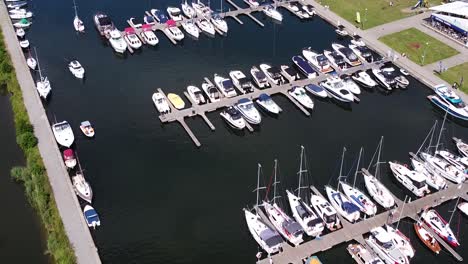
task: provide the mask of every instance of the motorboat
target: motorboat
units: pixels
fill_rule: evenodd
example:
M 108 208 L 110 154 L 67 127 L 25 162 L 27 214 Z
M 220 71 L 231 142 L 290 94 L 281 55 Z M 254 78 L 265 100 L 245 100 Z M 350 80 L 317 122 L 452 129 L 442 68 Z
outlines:
M 152 9 L 151 8 L 150 13 L 158 23 L 165 24 L 169 19 L 163 11 L 156 9 Z
M 74 18 L 73 23 L 75 30 L 76 31 L 82 33 L 85 31 L 85 27 L 83 21 L 79 18 L 77 10 L 77 6 L 76 5 L 75 0 L 73 0 L 74 6 L 75 15 Z
M 89 205 L 86 205 L 84 208 L 84 216 L 86 221 L 88 225 L 88 227 L 93 227 L 94 229 L 101 224 L 100 221 L 99 217 L 97 213 L 94 208 Z
M 306 4 L 302 5 L 303 12 L 304 11 L 311 17 L 315 15 L 316 15 L 316 13 L 315 8 L 311 5 L 309 4 Z
M 274 6 L 270 5 L 266 5 L 263 9 L 263 13 L 269 17 L 271 17 L 271 18 L 281 22 L 283 19 L 283 18 L 280 12 L 276 10 L 276 8 Z
M 84 77 L 85 71 L 80 62 L 76 60 L 73 60 L 69 62 L 68 67 L 70 71 L 76 78 L 83 79 Z
M 261 89 L 269 87 L 270 85 L 268 81 L 267 77 L 264 72 L 260 70 L 255 66 L 253 66 L 250 71 L 251 75 L 252 75 L 253 79 L 257 86 Z
M 335 190 L 330 186 L 325 186 L 325 190 L 328 198 L 331 204 L 339 214 L 343 216 L 346 220 L 352 223 L 356 222 L 360 217 L 360 209 L 355 204 L 351 202 L 340 192 L 336 190 Z
M 296 100 L 302 105 L 307 108 L 312 110 L 314 107 L 314 103 L 312 99 L 308 96 L 304 88 L 302 87 L 297 86 L 293 86 L 288 92 L 288 94 Z
M 225 34 L 228 32 L 228 26 L 226 22 L 220 14 L 213 14 L 215 15 L 211 16 L 211 23 L 219 30 Z
M 204 97 L 202 92 L 198 87 L 191 85 L 187 87 L 187 91 L 191 99 L 197 104 L 205 104 L 206 102 L 205 97 Z
M 9 9 L 20 8 L 28 5 L 28 1 L 13 1 L 15 2 L 11 2 L 7 4 L 7 8 Z
M 437 173 L 449 180 L 458 184 L 462 183 L 465 179 L 465 173 L 464 173 L 458 169 L 453 165 L 443 159 L 425 152 L 421 152 L 420 155 L 421 157 L 427 164 L 426 168 L 433 173 Z
M 124 33 L 124 38 L 128 45 L 129 46 L 133 49 L 137 49 L 141 48 L 142 44 L 135 31 L 132 27 L 127 27 L 129 28 L 125 28 Z
M 177 7 L 169 6 L 171 7 L 167 7 L 166 11 L 171 19 L 177 22 L 180 21 L 182 21 L 182 11 Z
M 166 27 L 164 28 L 164 32 L 170 36 L 172 38 L 178 41 L 182 40 L 184 37 L 184 35 L 182 31 L 178 28 L 173 20 L 169 20 L 166 24 Z
M 23 40 L 19 40 L 19 44 L 21 48 L 26 49 L 30 46 L 30 44 L 28 40 L 26 39 L 21 39 Z
M 152 15 L 148 15 L 148 14 L 144 16 L 143 20 L 145 24 L 145 25 L 149 25 L 151 26 L 156 24 L 157 22 L 153 16 Z
M 255 107 L 253 103 L 250 99 L 246 98 L 242 98 L 236 103 L 234 107 L 240 112 L 243 117 L 248 123 L 257 125 L 260 124 L 261 120 L 261 116 L 259 112 Z
M 192 6 L 195 11 L 199 17 L 209 17 L 213 11 L 212 11 L 210 7 L 206 5 L 202 2 L 199 0 L 195 1 L 192 2 Z
M 466 174 L 468 173 L 468 158 L 466 157 L 461 157 L 457 156 L 446 149 L 440 149 L 435 152 L 435 153 L 453 165 L 458 169 Z M 468 175 L 465 176 L 468 177 Z
M 260 5 L 260 3 L 256 0 L 247 0 L 248 4 L 252 7 L 259 7 Z
M 260 68 L 266 76 L 271 84 L 277 85 L 281 85 L 285 83 L 286 82 L 284 78 L 281 74 L 281 69 L 278 67 L 273 67 L 267 64 L 260 64 Z
M 391 90 L 396 87 L 396 83 L 395 76 L 392 70 L 388 70 L 387 68 L 373 68 L 372 71 L 373 74 L 376 78 L 376 80 L 381 86 L 382 87 L 387 90 Z
M 328 73 L 334 71 L 327 58 L 322 54 L 320 54 L 314 51 L 310 47 L 302 50 L 302 53 L 305 59 L 306 59 L 318 70 L 322 73 Z
M 385 264 L 381 258 L 377 256 L 371 251 L 370 251 L 364 246 L 358 243 L 356 244 L 350 244 L 347 246 L 347 250 L 352 257 L 356 262 L 356 263 L 365 264 Z
M 401 73 L 405 76 L 409 76 L 410 74 L 408 71 L 402 68 L 400 68 L 400 73 Z
M 76 157 L 75 159 L 74 151 L 71 149 L 67 149 L 63 151 L 63 156 L 64 162 L 66 167 L 72 169 L 76 166 L 77 162 Z
M 351 76 L 355 82 L 359 83 L 362 86 L 368 88 L 372 88 L 376 86 L 377 86 L 377 84 L 370 76 L 366 71 L 360 70 L 351 75 Z
M 414 194 L 418 197 L 422 197 L 430 192 L 426 183 L 424 175 L 420 173 L 410 169 L 406 166 L 399 163 L 395 161 L 391 162 L 388 162 L 391 170 L 393 174 L 397 180 L 399 182 Z
M 438 213 L 438 212 L 433 209 L 429 209 L 431 210 L 425 211 L 421 214 L 421 217 L 427 226 L 429 226 L 435 233 L 441 237 L 452 246 L 456 247 L 460 245 L 449 225 Z
M 217 74 L 214 74 L 214 80 L 215 84 L 221 92 L 225 97 L 232 97 L 237 96 L 237 92 L 235 91 L 233 82 L 229 79 Z
M 202 19 L 197 19 L 196 22 L 197 25 L 200 29 L 201 30 L 207 34 L 211 36 L 214 36 L 216 32 L 214 27 L 213 24 L 206 19 L 204 18 L 200 18 Z
M 400 250 L 397 246 L 392 239 L 392 237 L 383 227 L 378 227 L 371 230 L 369 237 L 365 239 L 367 246 L 375 252 L 377 256 L 381 258 L 385 263 L 390 264 L 409 264 L 409 260 L 407 258 Z
M 464 120 L 468 120 L 468 107 L 462 100 L 454 91 L 443 84 L 435 86 L 434 90 L 437 95 L 432 95 L 428 96 L 428 99 L 437 106 L 451 115 L 457 118 Z
M 457 206 L 459 210 L 465 214 L 465 216 L 468 216 L 468 203 L 466 202 L 462 202 L 457 205 Z
M 409 238 L 403 234 L 400 230 L 389 225 L 385 225 L 387 233 L 391 238 L 393 242 L 400 251 L 409 259 L 413 258 L 415 253 L 415 249 L 412 246 Z
M 299 73 L 293 68 L 287 65 L 280 65 L 281 73 L 289 82 L 295 81 L 300 79 Z
M 281 236 L 279 235 L 277 231 L 271 228 L 262 221 L 258 214 L 254 214 L 248 210 L 244 208 L 246 222 L 249 230 L 251 234 L 262 249 L 269 254 L 273 254 L 279 252 L 282 247 L 283 240 Z
M 337 52 L 336 51 L 332 51 L 324 50 L 324 56 L 326 56 L 331 64 L 337 69 L 346 69 L 347 67 L 347 65 L 344 59 L 344 57 Z
M 309 84 L 304 86 L 305 89 L 314 95 L 321 98 L 327 98 L 328 96 L 328 94 L 325 89 L 318 85 L 313 84 Z
M 170 112 L 171 112 L 171 110 L 166 98 L 165 97 L 162 93 L 158 92 L 157 92 L 152 95 L 152 99 L 154 104 L 158 111 L 162 114 L 166 114 Z
M 17 28 L 26 28 L 30 26 L 31 26 L 32 22 L 31 22 L 27 19 L 24 18 L 14 23 L 13 24 L 14 27 Z
M 363 169 L 362 171 L 363 173 L 365 185 L 368 192 L 373 199 L 379 204 L 386 209 L 388 209 L 394 206 L 395 204 L 395 200 L 392 195 L 390 191 L 377 179 L 374 175 L 370 174 L 367 170 Z
M 335 32 L 340 36 L 347 36 L 348 34 L 348 32 L 346 31 L 344 26 L 342 25 L 338 25 L 337 29 L 335 29 Z
M 189 20 L 184 20 L 181 24 L 182 28 L 191 36 L 197 39 L 199 38 L 200 31 L 199 30 L 199 29 L 193 21 Z
M 94 16 L 94 22 L 96 27 L 100 34 L 104 36 L 105 35 L 109 32 L 113 30 L 115 27 L 112 21 L 108 15 L 102 12 L 97 12 Z
M 325 224 L 326 227 L 331 231 L 337 230 L 337 229 L 341 228 L 341 224 L 336 211 L 330 204 L 328 201 L 321 197 L 322 196 L 312 194 L 311 197 L 311 204 L 315 211 L 321 218 Z
M 293 55 L 292 60 L 297 67 L 307 78 L 311 79 L 317 77 L 317 73 L 312 67 L 306 59 L 305 59 L 301 56 L 294 56 Z
M 155 46 L 159 43 L 159 40 L 149 24 L 144 24 L 142 27 L 141 35 L 142 37 L 148 45 Z
M 240 112 L 234 107 L 230 106 L 220 113 L 221 117 L 233 128 L 239 130 L 241 130 L 245 128 L 246 124 Z
M 354 52 L 349 48 L 337 43 L 333 43 L 332 46 L 333 50 L 339 53 L 344 58 L 345 62 L 351 66 L 357 66 L 361 65 L 361 62 Z
M 73 131 L 70 125 L 67 121 L 64 121 L 53 124 L 52 129 L 55 138 L 58 144 L 64 147 L 69 148 L 73 144 L 74 140 L 74 136 Z
M 187 1 L 185 1 L 181 4 L 182 10 L 182 11 L 186 17 L 190 18 L 194 18 L 196 15 L 196 13 L 192 6 L 187 3 Z
M 234 71 L 229 72 L 229 75 L 232 80 L 235 87 L 244 94 L 253 92 L 254 90 L 253 85 L 251 81 L 242 71 L 236 70 Z
M 356 34 L 355 33 L 352 37 L 351 41 L 350 41 L 352 45 L 360 47 L 364 47 L 367 46 L 363 39 L 362 38 L 362 37 Z
M 362 62 L 366 62 L 371 63 L 374 61 L 374 58 L 370 49 L 366 46 L 358 46 L 351 44 L 350 43 L 349 47 L 356 55 Z
M 80 130 L 81 130 L 83 134 L 89 138 L 91 138 L 95 136 L 95 131 L 91 123 L 89 123 L 91 122 L 86 120 L 86 121 L 81 122 L 80 126 Z
M 25 30 L 22 28 L 17 28 L 15 32 L 16 32 L 16 34 L 19 38 L 23 38 L 25 35 Z
M 435 173 L 426 169 L 427 166 L 426 166 L 424 162 L 419 160 L 415 155 L 411 159 L 411 163 L 414 170 L 424 175 L 426 183 L 431 187 L 437 190 L 441 190 L 446 188 L 447 184 L 444 178 L 437 173 Z
M 127 21 L 132 28 L 141 28 L 143 26 L 142 22 L 137 19 L 133 17 L 131 18 Z
M 294 13 L 299 11 L 300 10 L 296 2 L 288 2 L 287 4 L 286 2 L 286 7 L 288 7 L 291 11 L 295 12 Z
M 28 56 L 27 61 L 26 59 L 27 64 L 30 69 L 35 70 L 37 66 L 37 62 L 32 56 Z
M 439 254 L 441 250 L 441 246 L 440 245 L 434 236 L 423 227 L 421 222 L 417 222 L 413 224 L 415 231 L 419 239 L 432 251 L 437 254 Z
M 33 13 L 24 9 L 11 9 L 13 10 L 9 10 L 9 15 L 11 19 L 16 19 L 31 18 L 33 15 Z
M 355 101 L 354 100 L 354 95 L 350 92 L 341 79 L 336 76 L 330 76 L 330 77 L 325 80 L 325 81 L 320 83 L 320 84 L 323 88 L 327 90 L 328 94 L 329 94 L 334 98 L 339 101 L 347 103 Z
M 127 44 L 123 37 L 122 37 L 121 33 L 118 29 L 114 29 L 109 32 L 109 37 L 110 35 L 109 41 L 114 50 L 118 53 L 119 53 L 123 54 L 126 50 L 127 48 Z
M 180 110 L 184 108 L 185 107 L 185 103 L 182 98 L 178 95 L 173 93 L 168 93 L 167 96 L 167 98 L 172 105 L 177 109 Z
M 285 238 L 292 244 L 296 246 L 303 242 L 303 236 L 304 232 L 300 224 L 295 221 L 288 216 L 276 203 L 271 204 L 264 201 L 263 206 L 270 221 L 281 235 Z
M 299 197 L 287 190 L 286 190 L 289 203 L 294 219 L 298 222 L 304 231 L 308 236 L 315 237 L 320 235 L 324 229 L 324 225 L 322 219 L 316 215 L 314 211 Z
M 468 157 L 468 144 L 466 143 L 462 140 L 455 137 L 453 137 L 453 139 L 460 154 L 461 154 L 466 157 Z
M 341 78 L 346 88 L 352 93 L 356 95 L 357 95 L 361 94 L 361 90 L 357 84 L 355 83 L 351 77 L 352 76 L 346 75 L 348 74 L 344 74 L 339 78 Z
M 91 204 L 92 200 L 93 194 L 92 190 L 89 184 L 85 179 L 82 173 L 78 172 L 75 176 L 72 176 L 72 181 L 75 193 L 79 197 L 85 201 Z
M 265 110 L 273 114 L 278 114 L 282 111 L 280 107 L 276 104 L 270 96 L 264 93 L 262 93 L 256 101 L 258 105 L 259 105 Z
M 344 182 L 340 182 L 340 185 L 343 191 L 347 198 L 359 208 L 361 212 L 365 213 L 368 216 L 372 216 L 376 214 L 377 210 L 377 206 L 373 203 L 369 197 L 368 197 L 361 191 L 355 187 L 351 186 Z
M 409 86 L 409 81 L 405 76 L 401 75 L 397 76 L 396 75 L 395 79 L 398 88 L 407 88 L 408 84 Z
M 220 94 L 218 89 L 213 85 L 209 83 L 205 82 L 203 82 L 202 85 L 202 90 L 204 91 L 208 98 L 211 103 L 215 102 L 220 101 Z

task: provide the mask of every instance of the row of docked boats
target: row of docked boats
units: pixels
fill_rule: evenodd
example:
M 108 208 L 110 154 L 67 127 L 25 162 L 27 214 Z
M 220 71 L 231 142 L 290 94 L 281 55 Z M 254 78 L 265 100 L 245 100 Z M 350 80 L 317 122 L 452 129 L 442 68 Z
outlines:
M 452 89 L 444 84 L 439 84 L 441 85 L 436 85 L 433 89 L 436 94 L 427 96 L 428 99 L 436 106 L 445 112 L 458 119 L 468 121 L 468 107 L 466 104 L 456 92 Z

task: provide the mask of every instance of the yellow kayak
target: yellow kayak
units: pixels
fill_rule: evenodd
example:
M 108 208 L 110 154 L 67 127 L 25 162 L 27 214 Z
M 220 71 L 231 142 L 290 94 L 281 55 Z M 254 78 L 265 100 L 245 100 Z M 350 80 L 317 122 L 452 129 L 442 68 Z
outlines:
M 168 99 L 175 108 L 181 110 L 179 109 L 183 109 L 185 107 L 185 103 L 179 95 L 172 93 L 168 93 L 167 96 Z

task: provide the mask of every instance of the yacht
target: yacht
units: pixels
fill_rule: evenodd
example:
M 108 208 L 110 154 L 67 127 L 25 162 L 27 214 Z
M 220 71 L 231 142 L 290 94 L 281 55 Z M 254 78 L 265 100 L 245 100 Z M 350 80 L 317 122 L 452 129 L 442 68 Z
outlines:
M 324 50 L 324 54 L 328 59 L 331 64 L 337 69 L 346 69 L 347 67 L 347 65 L 344 59 L 344 57 L 337 52 L 336 51 L 332 51 Z
M 244 94 L 253 92 L 253 85 L 249 78 L 241 71 L 237 70 L 229 72 L 229 75 L 232 80 L 235 87 Z
M 314 103 L 312 99 L 308 96 L 304 88 L 302 87 L 297 86 L 293 86 L 288 92 L 288 94 L 296 100 L 302 105 L 307 108 L 312 110 L 314 107 Z
M 93 194 L 92 190 L 89 184 L 85 179 L 82 173 L 78 172 L 75 176 L 72 177 L 72 181 L 73 185 L 76 195 L 85 201 L 91 204 L 92 200 Z
M 25 30 L 22 28 L 17 28 L 15 31 L 17 36 L 20 38 L 23 38 L 25 35 Z
M 155 46 L 159 43 L 159 40 L 156 35 L 152 29 L 150 25 L 146 24 L 142 26 L 142 30 L 141 35 L 148 45 Z
M 304 57 L 305 58 L 317 69 L 322 73 L 328 73 L 334 71 L 327 58 L 322 54 L 317 53 L 310 48 L 312 47 L 309 47 L 302 50 L 302 53 Z
M 389 225 L 385 225 L 387 233 L 391 238 L 393 242 L 400 251 L 409 259 L 413 258 L 415 253 L 415 249 L 412 246 L 409 238 L 404 235 L 399 229 L 393 228 L 393 227 Z
M 177 22 L 180 21 L 182 21 L 182 14 L 181 10 L 177 7 L 173 7 L 169 6 L 171 7 L 167 7 L 166 11 L 171 19 Z
M 430 192 L 426 183 L 424 175 L 423 175 L 418 172 L 411 170 L 407 167 L 395 161 L 392 162 L 388 162 L 391 170 L 393 174 L 397 180 L 399 182 L 409 190 L 415 195 L 419 197 L 422 197 Z
M 21 48 L 26 49 L 28 48 L 30 44 L 28 40 L 26 39 L 21 39 L 23 40 L 19 40 L 19 44 Z
M 219 30 L 225 34 L 228 32 L 228 26 L 226 22 L 221 16 L 220 14 L 214 14 L 211 18 L 211 23 Z
M 270 85 L 264 72 L 260 70 L 255 66 L 253 66 L 250 71 L 251 75 L 252 75 L 253 79 L 257 86 L 261 89 L 269 87 Z
M 18 0 L 7 4 L 7 8 L 9 9 L 20 8 L 25 6 L 28 5 L 28 1 L 20 1 Z
M 359 87 L 353 80 L 350 75 L 344 74 L 339 78 L 341 78 L 346 88 L 352 93 L 356 95 L 362 94 L 361 93 L 361 91 Z
M 396 87 L 396 82 L 395 77 L 393 70 L 392 70 L 385 68 L 373 68 L 372 71 L 373 74 L 376 78 L 376 80 L 381 86 L 382 87 L 387 90 L 391 90 Z
M 192 6 L 187 3 L 187 0 L 186 0 L 181 4 L 182 10 L 182 11 L 186 17 L 188 17 L 190 19 L 195 17 L 196 15 L 196 13 Z
M 336 211 L 330 204 L 330 203 L 320 196 L 318 195 L 311 195 L 311 204 L 314 209 L 317 213 L 322 219 L 325 224 L 326 227 L 331 231 L 337 230 L 337 229 L 341 228 L 341 224 Z
M 181 24 L 182 28 L 190 35 L 198 40 L 200 32 L 199 29 L 193 21 L 189 20 L 184 20 Z
M 273 114 L 278 114 L 282 111 L 280 107 L 276 104 L 270 96 L 264 93 L 262 93 L 256 101 L 258 105 L 259 105 L 265 110 Z
M 234 107 L 240 112 L 243 117 L 248 123 L 257 125 L 260 124 L 261 120 L 261 116 L 259 112 L 255 107 L 253 103 L 250 99 L 244 98 L 242 98 L 236 103 Z
M 141 48 L 142 44 L 142 43 L 136 34 L 134 29 L 130 27 L 129 27 L 124 30 L 124 38 L 128 45 L 129 46 L 133 49 L 137 49 Z
M 76 60 L 72 60 L 68 65 L 68 67 L 70 71 L 75 77 L 80 79 L 84 78 L 85 71 L 81 64 Z
M 356 263 L 363 264 L 385 264 L 380 257 L 376 256 L 373 252 L 368 250 L 367 248 L 360 244 L 350 244 L 347 246 L 347 250 L 352 257 L 356 262 Z
M 426 224 L 427 225 L 438 235 L 441 237 L 452 246 L 456 247 L 460 245 L 449 225 L 433 208 L 429 210 L 422 213 L 421 217 Z
M 88 225 L 88 227 L 93 227 L 95 230 L 96 226 L 100 226 L 100 220 L 98 215 L 94 208 L 89 205 L 86 205 L 84 208 L 84 216 L 86 221 Z
M 371 50 L 365 46 L 355 46 L 357 45 L 350 44 L 349 47 L 357 56 L 362 62 L 365 62 L 372 63 L 374 60 Z
M 197 19 L 196 22 L 197 25 L 200 29 L 201 30 L 207 34 L 211 36 L 214 36 L 216 32 L 214 27 L 213 24 L 206 19 L 204 18 L 199 18 L 201 19 Z
M 63 121 L 58 123 L 53 124 L 52 129 L 55 138 L 58 144 L 64 147 L 69 148 L 73 144 L 74 140 L 74 136 L 73 131 L 71 127 L 67 121 Z
M 75 157 L 74 153 L 72 149 L 67 149 L 63 151 L 63 154 L 64 162 L 67 168 L 73 169 L 76 166 L 77 162 L 76 158 Z
M 373 250 L 377 255 L 379 257 L 387 264 L 409 264 L 407 257 L 400 251 L 393 241 L 391 236 L 383 227 L 378 227 L 371 230 L 369 237 L 365 239 L 367 246 Z
M 377 84 L 370 76 L 366 71 L 360 70 L 351 75 L 351 76 L 355 82 L 357 82 L 364 87 L 368 88 L 372 88 L 376 86 L 377 86 Z
M 321 98 L 327 98 L 328 96 L 328 94 L 325 89 L 318 85 L 313 84 L 309 84 L 304 86 L 305 89 L 314 95 Z
M 286 65 L 280 65 L 281 73 L 289 82 L 295 81 L 300 79 L 299 73 L 293 68 Z
M 220 96 L 219 91 L 216 87 L 209 83 L 205 82 L 203 82 L 202 85 L 202 90 L 204 91 L 208 98 L 211 103 L 215 102 L 220 101 Z
M 294 56 L 293 55 L 292 60 L 297 67 L 307 78 L 311 79 L 317 77 L 317 73 L 307 61 L 301 56 Z
M 244 129 L 246 125 L 245 121 L 242 117 L 241 113 L 235 108 L 231 106 L 225 110 L 220 113 L 221 117 L 233 128 L 239 130 L 240 130 Z
M 153 94 L 152 97 L 153 102 L 157 109 L 161 114 L 166 114 L 170 112 L 171 112 L 171 110 L 166 98 L 165 97 L 162 93 L 158 92 L 157 92 Z
M 206 102 L 205 97 L 204 97 L 202 92 L 198 87 L 191 85 L 187 87 L 187 91 L 191 99 L 197 104 L 205 104 Z
M 334 98 L 338 100 L 346 103 L 355 101 L 354 100 L 354 96 L 347 88 L 344 84 L 342 80 L 336 76 L 332 76 L 328 78 L 323 82 L 319 84 L 327 90 L 328 94 L 329 94 Z
M 213 11 L 212 11 L 210 7 L 205 5 L 204 3 L 199 0 L 192 2 L 192 6 L 195 11 L 199 17 L 209 17 Z
M 366 188 L 371 197 L 379 204 L 386 209 L 388 209 L 394 206 L 395 205 L 395 201 L 392 195 L 388 189 L 374 176 L 367 171 L 368 170 L 362 169 L 363 174 Z
M 356 188 L 351 186 L 344 182 L 340 182 L 340 185 L 343 191 L 347 198 L 359 208 L 361 212 L 365 213 L 367 216 L 371 216 L 375 215 L 377 211 L 377 207 L 363 192 Z
M 432 234 L 430 233 L 423 227 L 422 226 L 420 221 L 417 222 L 413 224 L 416 233 L 420 240 L 432 251 L 437 254 L 439 254 L 441 250 L 440 244 L 438 242 Z
M 457 205 L 458 209 L 464 213 L 466 217 L 467 215 L 468 217 L 468 203 L 466 202 L 462 202 Z
M 237 96 L 237 92 L 235 91 L 234 86 L 232 80 L 229 79 L 217 74 L 214 74 L 214 80 L 215 84 L 221 92 L 225 97 L 232 97 Z
M 436 95 L 431 95 L 427 98 L 438 107 L 447 112 L 451 115 L 457 118 L 464 120 L 468 120 L 468 108 L 462 100 L 454 91 L 447 87 L 443 84 L 439 84 L 434 89 Z
M 16 9 L 9 10 L 9 15 L 11 19 L 20 19 L 31 18 L 33 15 L 33 13 L 24 9 L 18 9 L 20 8 Z
M 293 214 L 294 219 L 300 224 L 302 228 L 308 236 L 315 237 L 320 235 L 324 229 L 324 225 L 322 219 L 316 215 L 314 211 L 299 197 L 287 190 L 287 195 L 291 210 Z
M 281 235 L 285 238 L 292 244 L 296 246 L 303 242 L 303 233 L 304 233 L 300 224 L 293 220 L 275 203 L 271 204 L 264 201 L 263 206 L 267 214 L 269 219 Z
M 115 29 L 114 29 L 110 31 L 109 36 L 110 36 L 109 41 L 111 45 L 115 51 L 122 54 L 126 51 L 127 47 L 127 43 L 126 42 L 121 35 L 121 33 L 119 30 Z
M 444 149 L 446 150 L 437 150 L 436 153 L 438 155 L 453 165 L 458 169 L 466 174 L 468 173 L 467 167 L 468 165 L 468 158 L 466 157 L 462 157 L 464 158 L 455 155 L 448 150 Z M 467 176 L 468 178 L 468 175 L 466 175 Z
M 271 17 L 271 18 L 281 22 L 283 19 L 283 18 L 280 12 L 276 10 L 276 8 L 275 7 L 271 5 L 268 5 L 263 8 L 263 13 L 269 17 Z
M 356 205 L 352 203 L 340 192 L 336 190 L 329 186 L 325 186 L 325 190 L 328 198 L 330 202 L 337 212 L 341 215 L 347 220 L 352 223 L 356 222 L 360 217 L 360 210 Z
M 173 23 L 168 22 L 168 23 L 165 24 L 167 25 L 166 28 L 165 27 L 164 32 L 170 36 L 174 39 L 178 41 L 182 40 L 184 37 L 184 35 L 182 31 Z
M 436 156 L 433 156 L 425 152 L 421 152 L 420 154 L 422 158 L 426 162 L 428 166 L 426 167 L 429 171 L 433 173 L 437 173 L 449 180 L 458 184 L 462 183 L 465 179 L 465 174 L 454 166 L 449 163 L 443 159 Z
M 461 154 L 466 157 L 468 157 L 468 144 L 466 143 L 462 140 L 455 137 L 453 137 L 453 139 L 460 154 Z
M 97 29 L 100 33 L 101 35 L 105 35 L 109 32 L 113 30 L 115 28 L 113 23 L 111 19 L 107 16 L 107 14 L 100 12 L 99 12 L 94 15 L 94 22 Z
M 443 177 L 441 177 L 438 173 L 434 173 L 426 169 L 427 166 L 415 156 L 414 155 L 411 159 L 411 163 L 414 170 L 424 175 L 425 176 L 425 180 L 428 185 L 437 190 L 441 190 L 446 188 L 447 184 Z
M 315 9 L 312 5 L 308 4 L 304 4 L 302 7 L 303 11 L 304 11 L 311 17 L 315 15 L 316 13 Z
M 28 56 L 27 61 L 26 59 L 27 64 L 30 69 L 35 70 L 37 66 L 37 62 L 32 56 Z
M 84 135 L 88 137 L 89 138 L 91 138 L 95 136 L 95 131 L 90 121 L 82 121 L 80 125 L 80 129 Z
M 360 36 L 356 34 L 355 33 L 352 37 L 351 41 L 350 41 L 352 45 L 360 47 L 365 47 L 366 45 L 361 36 Z
M 248 210 L 244 208 L 246 222 L 248 227 L 251 234 L 262 249 L 269 254 L 273 254 L 279 252 L 282 247 L 283 240 L 281 236 L 277 232 L 277 231 L 271 228 L 262 221 L 260 217 L 256 214 L 254 214 Z
M 158 23 L 165 24 L 169 19 L 163 11 L 156 9 L 152 9 L 151 8 L 150 13 Z
M 270 82 L 271 83 L 277 85 L 281 85 L 285 83 L 285 79 L 284 78 L 281 74 L 281 69 L 278 67 L 273 67 L 267 64 L 260 64 L 260 68 L 264 73 Z
M 333 49 L 341 55 L 342 55 L 346 63 L 347 63 L 352 66 L 357 66 L 361 65 L 361 62 L 353 51 L 349 48 L 337 43 L 333 43 L 332 46 Z
M 27 19 L 24 18 L 22 19 L 17 22 L 13 23 L 13 26 L 16 28 L 29 28 L 27 27 L 31 26 L 32 22 Z

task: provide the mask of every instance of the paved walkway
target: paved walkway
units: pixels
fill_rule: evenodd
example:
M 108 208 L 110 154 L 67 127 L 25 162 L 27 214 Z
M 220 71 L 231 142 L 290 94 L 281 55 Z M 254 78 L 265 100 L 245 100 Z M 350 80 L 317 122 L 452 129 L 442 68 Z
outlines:
M 42 157 L 57 206 L 65 228 L 66 233 L 73 248 L 79 264 L 97 264 L 101 263 L 99 256 L 92 237 L 85 221 L 77 198 L 75 194 L 68 174 L 51 130 L 49 122 L 40 99 L 37 93 L 36 88 L 28 67 L 25 61 L 23 53 L 19 45 L 4 2 L 0 0 L 0 23 L 3 33 L 5 43 L 17 74 L 17 78 L 21 88 L 25 105 L 31 122 L 34 128 L 35 135 L 38 139 L 38 145 L 40 153 Z
M 365 30 L 368 34 L 375 37 L 375 38 L 379 38 L 385 35 L 386 35 L 398 32 L 409 28 L 414 27 L 419 24 L 420 24 L 423 19 L 430 17 L 430 13 L 429 12 L 425 12 L 417 15 L 412 16 L 385 24 L 378 26 Z

